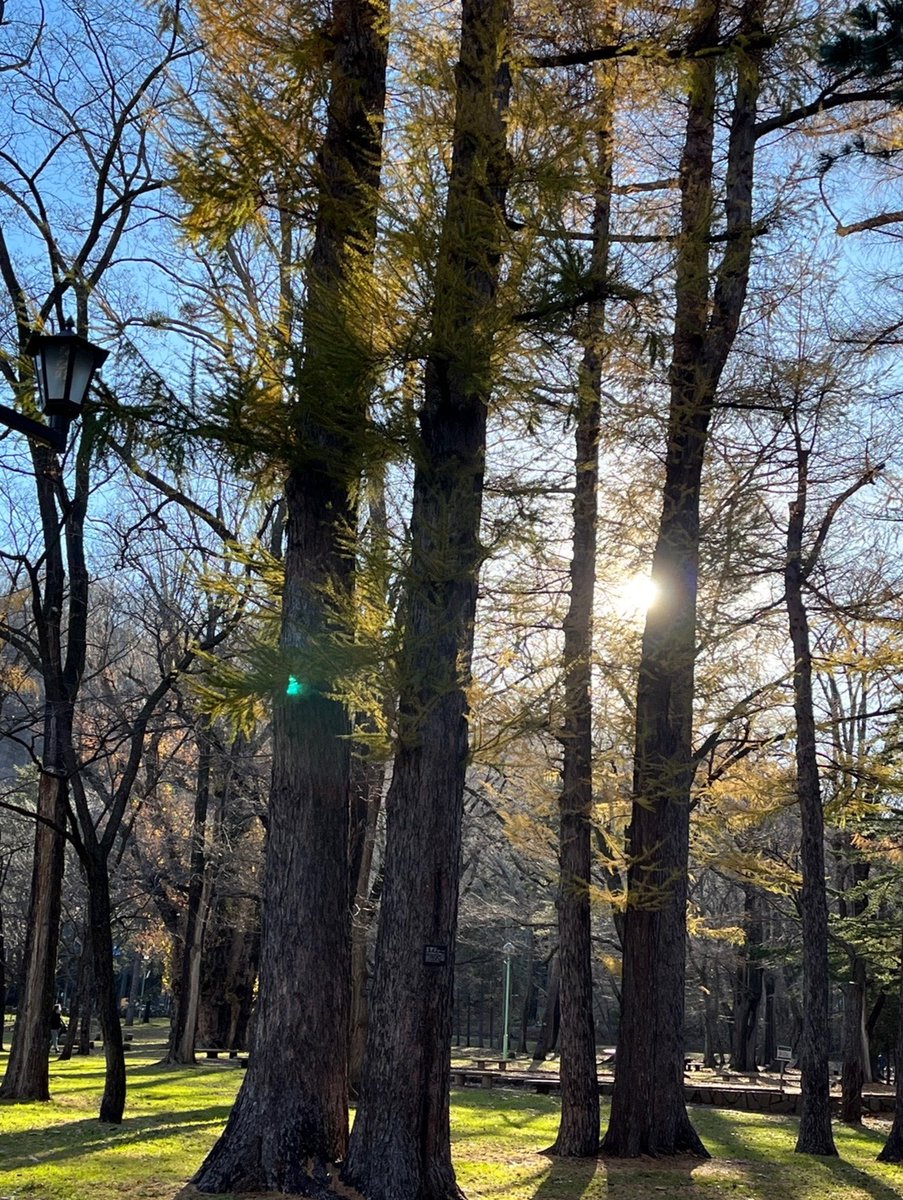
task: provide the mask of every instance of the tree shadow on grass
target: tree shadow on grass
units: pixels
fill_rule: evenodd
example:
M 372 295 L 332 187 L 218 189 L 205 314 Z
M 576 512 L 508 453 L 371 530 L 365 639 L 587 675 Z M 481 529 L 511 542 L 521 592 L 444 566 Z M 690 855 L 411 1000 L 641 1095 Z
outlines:
M 873 1200 L 900 1200 L 902 1189 L 891 1187 L 842 1158 L 818 1158 L 836 1179 L 849 1187 L 855 1187 L 860 1189 Z M 876 1141 L 876 1156 L 883 1143 L 883 1139 L 879 1137 Z
M 686 1191 L 697 1196 L 692 1173 L 701 1165 L 698 1159 L 661 1159 L 643 1158 L 631 1160 L 596 1158 L 555 1158 L 550 1171 L 542 1180 L 531 1200 L 643 1200 L 679 1197 Z
M 216 1125 L 223 1127 L 233 1106 L 225 1104 L 191 1111 L 152 1115 L 127 1119 L 119 1126 L 103 1125 L 95 1118 L 88 1118 L 43 1130 L 31 1131 L 11 1136 L 3 1160 L 4 1169 L 27 1169 L 33 1166 L 37 1158 L 41 1165 L 53 1164 L 105 1149 L 146 1142 Z
M 551 1168 L 549 1172 L 542 1180 L 533 1196 L 532 1200 L 587 1200 L 592 1196 L 605 1196 L 605 1168 L 597 1158 L 567 1158 L 550 1156 Z M 598 1172 L 601 1177 L 601 1188 L 593 1186 Z
M 729 1114 L 721 1110 L 708 1110 L 703 1123 L 725 1150 L 753 1166 L 765 1165 L 777 1174 L 781 1172 L 781 1163 L 786 1164 L 786 1195 L 802 1194 L 793 1179 L 805 1173 L 807 1194 L 812 1194 L 817 1176 L 821 1173 L 824 1180 L 823 1189 L 826 1196 L 844 1187 L 858 1190 L 873 1200 L 900 1200 L 903 1189 L 889 1186 L 880 1179 L 843 1157 L 842 1127 L 835 1126 L 840 1152 L 840 1157 L 799 1154 L 794 1151 L 798 1128 L 798 1119 L 790 1117 L 771 1117 L 734 1111 Z M 783 1143 L 768 1149 L 754 1146 L 743 1135 L 744 1118 L 757 1124 L 761 1130 L 763 1120 L 773 1124 L 775 1135 Z M 873 1143 L 875 1158 L 884 1143 L 883 1135 L 875 1131 L 861 1129 L 858 1135 Z M 717 1156 L 712 1160 L 715 1167 L 720 1160 Z M 876 1163 L 876 1173 L 883 1169 Z

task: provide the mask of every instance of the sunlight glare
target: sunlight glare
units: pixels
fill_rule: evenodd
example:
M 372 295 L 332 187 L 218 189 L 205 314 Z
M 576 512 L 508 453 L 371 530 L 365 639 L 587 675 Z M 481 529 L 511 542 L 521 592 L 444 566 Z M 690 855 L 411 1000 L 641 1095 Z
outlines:
M 643 617 L 658 597 L 659 592 L 658 585 L 651 580 L 646 574 L 639 573 L 627 579 L 619 588 L 617 606 L 622 617 L 635 619 Z

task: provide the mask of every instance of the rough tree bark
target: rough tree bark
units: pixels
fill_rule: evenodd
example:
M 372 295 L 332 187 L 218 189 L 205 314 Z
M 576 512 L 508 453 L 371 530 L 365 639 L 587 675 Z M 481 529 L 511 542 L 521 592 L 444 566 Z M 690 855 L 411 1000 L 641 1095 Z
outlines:
M 333 0 L 332 13 L 331 72 L 325 134 L 318 159 L 321 171 L 316 228 L 309 266 L 293 457 L 284 491 L 288 523 L 281 638 L 285 661 L 309 659 L 309 673 L 299 667 L 303 695 L 277 690 L 274 706 L 273 767 L 262 913 L 259 995 L 248 1070 L 225 1130 L 194 1181 L 200 1191 L 259 1190 L 301 1191 L 309 1196 L 328 1186 L 332 1164 L 344 1157 L 348 1134 L 347 1086 L 350 986 L 350 902 L 348 880 L 350 723 L 344 703 L 335 697 L 328 644 L 342 618 L 331 611 L 329 597 L 350 598 L 354 579 L 353 538 L 372 370 L 351 293 L 370 269 L 380 175 L 389 7 L 383 0 Z M 336 337 L 347 338 L 341 355 L 336 355 Z M 309 652 L 320 645 L 319 663 Z
M 675 316 L 670 373 L 670 400 L 662 513 L 651 571 L 660 593 L 647 614 L 638 680 L 633 810 L 628 833 L 628 907 L 625 915 L 622 1008 L 610 1121 L 602 1149 L 619 1157 L 683 1152 L 708 1156 L 686 1113 L 683 1079 L 686 917 L 690 795 L 695 768 L 692 743 L 700 497 L 703 462 L 717 385 L 735 338 L 747 290 L 752 243 L 752 198 L 756 108 L 759 86 L 761 16 L 758 0 L 745 4 L 740 17 L 745 46 L 737 52 L 734 102 L 728 139 L 725 187 L 726 248 L 710 295 L 716 71 L 712 58 L 692 58 L 693 47 L 713 45 L 719 35 L 719 5 L 701 0 L 689 35 L 687 71 L 691 80 L 685 141 L 681 163 L 681 236 L 676 249 Z
M 406 593 L 399 704 L 399 741 L 387 804 L 387 840 L 369 1033 L 358 1109 L 343 1177 L 371 1200 L 450 1200 L 460 1196 L 451 1162 L 449 1120 L 449 1071 L 463 792 L 468 751 L 466 688 L 469 680 L 481 546 L 479 540 L 488 402 L 492 387 L 492 353 L 508 166 L 504 128 L 510 77 L 505 62 L 509 18 L 506 0 L 463 0 L 452 161 L 439 256 L 415 472 L 411 535 L 411 564 Z

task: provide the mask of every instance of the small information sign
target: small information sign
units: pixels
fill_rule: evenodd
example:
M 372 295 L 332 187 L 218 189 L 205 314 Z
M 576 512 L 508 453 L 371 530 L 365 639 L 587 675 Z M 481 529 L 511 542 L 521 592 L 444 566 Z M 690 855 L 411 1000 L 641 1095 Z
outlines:
M 446 946 L 438 945 L 425 944 L 423 951 L 423 961 L 425 965 L 432 966 L 443 966 L 447 965 L 448 958 Z

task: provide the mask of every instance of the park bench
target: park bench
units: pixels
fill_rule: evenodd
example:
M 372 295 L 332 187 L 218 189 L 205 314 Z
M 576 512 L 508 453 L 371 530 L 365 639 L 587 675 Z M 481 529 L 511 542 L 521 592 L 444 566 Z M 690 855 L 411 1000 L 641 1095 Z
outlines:
M 218 1060 L 221 1055 L 225 1056 L 230 1060 L 237 1061 L 238 1065 L 243 1067 L 247 1067 L 247 1056 L 240 1058 L 240 1051 L 234 1049 L 212 1048 L 198 1048 L 195 1053 L 199 1055 L 203 1054 L 207 1060 Z

